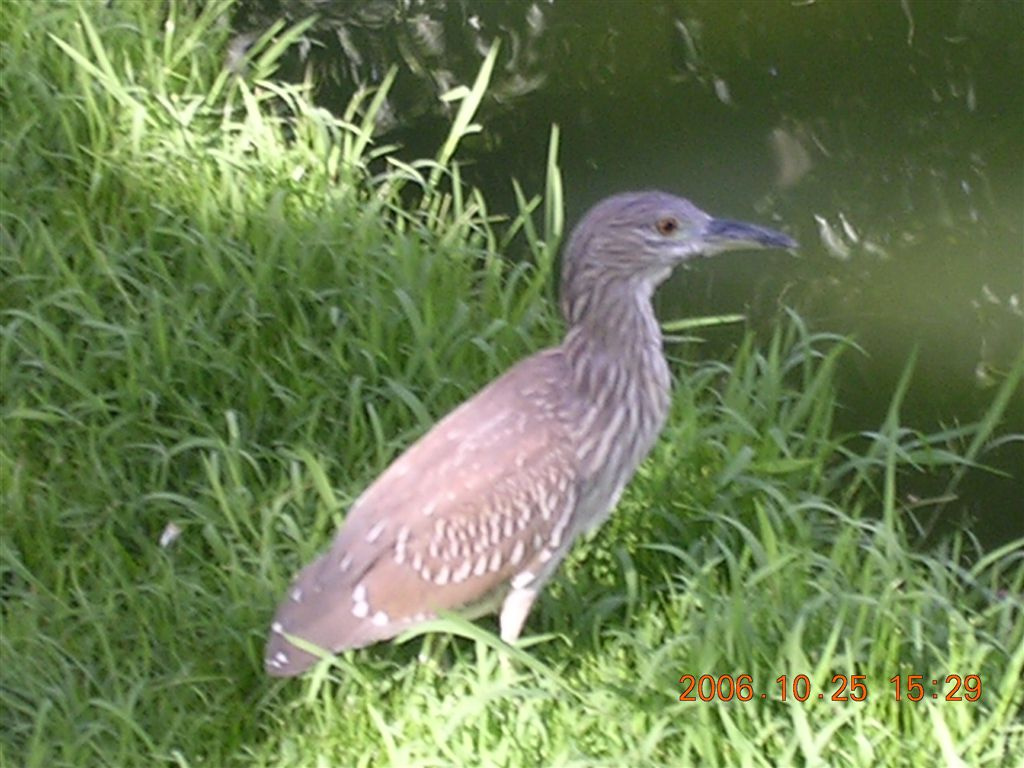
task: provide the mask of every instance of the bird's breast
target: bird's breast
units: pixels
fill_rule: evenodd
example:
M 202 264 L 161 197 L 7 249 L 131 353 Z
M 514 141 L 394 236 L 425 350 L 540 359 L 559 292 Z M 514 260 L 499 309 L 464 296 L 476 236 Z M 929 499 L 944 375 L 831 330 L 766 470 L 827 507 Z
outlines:
M 633 355 L 620 356 L 617 362 L 601 366 L 600 374 L 573 378 L 584 385 L 570 397 L 576 405 L 574 418 L 570 419 L 580 478 L 579 529 L 590 529 L 600 524 L 611 511 L 623 489 L 653 446 L 666 420 L 670 399 L 670 374 L 660 347 L 633 350 Z

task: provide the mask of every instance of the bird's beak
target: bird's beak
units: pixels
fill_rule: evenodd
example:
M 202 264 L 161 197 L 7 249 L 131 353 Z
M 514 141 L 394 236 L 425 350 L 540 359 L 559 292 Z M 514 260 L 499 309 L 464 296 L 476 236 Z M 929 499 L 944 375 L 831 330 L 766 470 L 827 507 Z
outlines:
M 752 248 L 758 249 L 767 248 L 793 249 L 798 246 L 797 242 L 787 235 L 780 232 L 752 224 L 733 220 L 712 218 L 703 229 L 702 238 L 705 245 L 703 252 L 708 255 L 724 251 Z

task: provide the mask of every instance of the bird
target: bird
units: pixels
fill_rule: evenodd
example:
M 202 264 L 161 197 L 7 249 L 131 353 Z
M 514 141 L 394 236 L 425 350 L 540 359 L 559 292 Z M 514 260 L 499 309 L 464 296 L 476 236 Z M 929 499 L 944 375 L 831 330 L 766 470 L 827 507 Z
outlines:
M 668 417 L 671 380 L 652 303 L 653 293 L 676 266 L 734 249 L 795 248 L 798 243 L 783 233 L 749 223 L 712 217 L 684 198 L 660 190 L 616 194 L 595 204 L 576 225 L 562 253 L 560 305 L 566 328 L 562 343 L 524 358 L 446 416 L 388 466 L 354 501 L 328 549 L 299 572 L 278 606 L 269 631 L 264 660 L 266 673 L 277 678 L 299 676 L 321 657 L 387 640 L 446 611 L 472 618 L 498 610 L 501 640 L 514 644 L 540 591 L 579 536 L 606 521 L 641 461 L 648 455 Z

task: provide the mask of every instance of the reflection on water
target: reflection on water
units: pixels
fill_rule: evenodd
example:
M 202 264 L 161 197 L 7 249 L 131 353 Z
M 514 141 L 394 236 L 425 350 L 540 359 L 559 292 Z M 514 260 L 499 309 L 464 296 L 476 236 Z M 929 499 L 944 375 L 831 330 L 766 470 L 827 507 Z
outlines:
M 686 195 L 716 214 L 777 224 L 802 242 L 800 254 L 738 254 L 707 262 L 673 281 L 659 298 L 662 317 L 744 311 L 757 329 L 770 326 L 784 304 L 798 308 L 816 329 L 855 334 L 868 355 L 851 360 L 843 378 L 846 428 L 876 425 L 911 348 L 920 347 L 918 372 L 905 415 L 920 427 L 974 419 L 987 402 L 987 387 L 1024 347 L 1024 7 L 1020 2 L 859 3 L 667 2 L 517 2 L 372 0 L 347 4 L 311 0 L 243 5 L 234 24 L 244 35 L 283 13 L 293 20 L 321 14 L 310 43 L 293 61 L 293 78 L 312 66 L 322 103 L 340 112 L 357 85 L 378 82 L 393 63 L 401 69 L 381 131 L 405 146 L 410 158 L 434 154 L 451 119 L 439 95 L 472 79 L 491 40 L 501 38 L 501 54 L 480 119 L 486 130 L 461 149 L 468 179 L 486 189 L 496 208 L 512 206 L 509 180 L 515 176 L 529 189 L 541 189 L 549 125 L 560 124 L 569 222 L 603 195 L 629 188 L 658 187 Z M 998 458 L 1017 476 L 1009 481 L 988 477 L 978 486 L 992 506 L 977 526 L 978 536 L 1024 534 L 1024 448 L 1008 446 Z M 710 355 L 735 342 L 735 329 L 711 334 Z M 1024 397 L 1020 395 L 1010 428 L 1024 432 Z

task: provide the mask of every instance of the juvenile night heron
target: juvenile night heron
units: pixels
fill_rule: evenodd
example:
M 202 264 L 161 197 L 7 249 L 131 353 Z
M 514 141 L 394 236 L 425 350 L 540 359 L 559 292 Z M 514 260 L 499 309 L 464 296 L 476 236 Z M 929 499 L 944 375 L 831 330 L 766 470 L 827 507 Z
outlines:
M 332 653 L 365 646 L 393 636 L 446 610 L 477 616 L 500 606 L 500 635 L 507 643 L 517 639 L 534 600 L 578 534 L 602 524 L 661 430 L 669 408 L 670 377 L 651 300 L 653 290 L 680 264 L 694 258 L 740 248 L 792 248 L 797 244 L 785 234 L 748 224 L 711 217 L 686 200 L 659 191 L 616 195 L 595 205 L 576 227 L 563 253 L 561 307 L 568 329 L 563 343 L 521 361 L 443 419 L 395 461 L 356 500 L 329 550 L 300 572 L 279 607 L 269 634 L 265 663 L 271 676 L 294 676 L 308 668 L 318 658 L 291 641 L 296 638 Z

